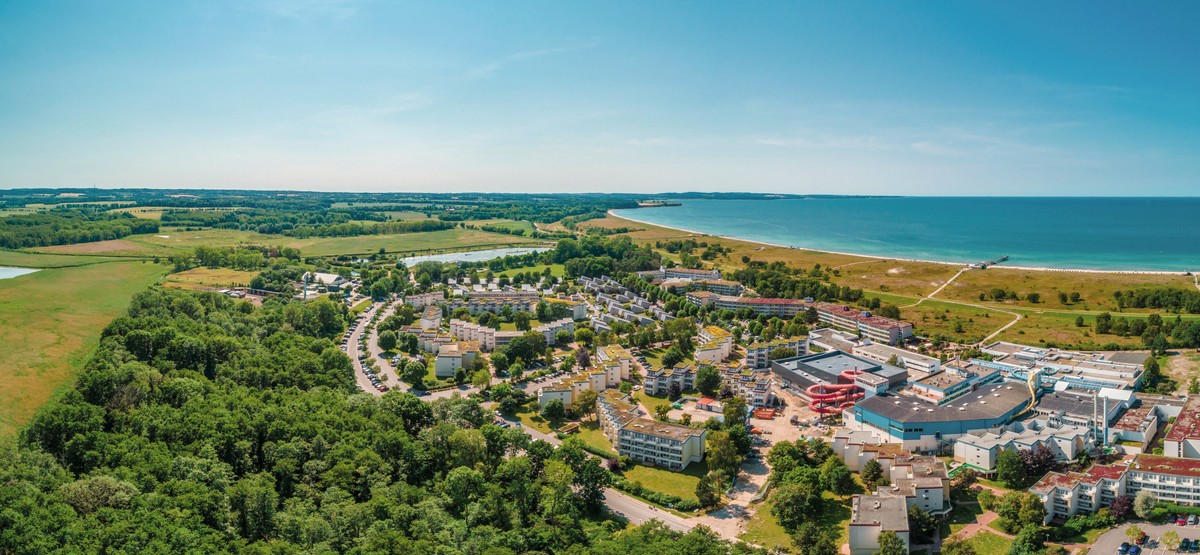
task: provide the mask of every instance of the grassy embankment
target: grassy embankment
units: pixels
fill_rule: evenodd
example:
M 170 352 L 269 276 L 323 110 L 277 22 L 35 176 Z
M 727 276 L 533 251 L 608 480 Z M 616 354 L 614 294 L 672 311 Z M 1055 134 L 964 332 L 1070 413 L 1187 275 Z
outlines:
M 125 261 L 66 266 L 64 258 L 76 263 L 93 257 L 66 257 L 4 252 L 0 254 L 0 264 L 17 264 L 32 267 L 40 266 L 50 268 L 15 278 L 0 280 L 0 342 L 9 347 L 0 350 L 0 436 L 11 435 L 28 421 L 39 408 L 76 375 L 99 342 L 100 331 L 114 318 L 124 312 L 132 295 L 157 281 L 166 271 L 166 267 L 143 261 Z

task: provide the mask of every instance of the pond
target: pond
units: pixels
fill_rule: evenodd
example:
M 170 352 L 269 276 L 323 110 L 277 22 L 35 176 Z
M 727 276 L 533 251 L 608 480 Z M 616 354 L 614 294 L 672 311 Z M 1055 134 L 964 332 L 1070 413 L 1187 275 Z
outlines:
M 544 252 L 552 249 L 540 247 L 512 247 L 482 250 L 458 252 L 430 255 L 415 256 L 402 259 L 403 263 L 410 267 L 421 262 L 432 261 L 447 263 L 452 262 L 481 262 L 512 255 L 521 255 L 536 252 Z
M 0 279 L 12 278 L 36 272 L 39 270 L 35 269 L 14 267 L 6 267 L 0 266 Z

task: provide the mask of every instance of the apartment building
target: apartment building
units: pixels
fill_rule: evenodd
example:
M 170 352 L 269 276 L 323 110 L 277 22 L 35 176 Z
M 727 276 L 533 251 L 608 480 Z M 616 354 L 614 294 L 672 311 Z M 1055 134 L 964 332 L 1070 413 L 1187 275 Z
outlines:
M 871 495 L 856 495 L 852 500 L 852 512 L 848 532 L 848 541 L 851 555 L 873 555 L 879 551 L 879 536 L 886 531 L 894 532 L 902 541 L 907 552 L 909 546 L 910 536 L 908 524 L 908 509 L 904 498 L 895 496 L 873 494 Z
M 732 356 L 734 341 L 731 333 L 717 326 L 708 326 L 698 330 L 698 344 L 692 357 L 696 362 L 714 364 L 722 361 Z
M 439 378 L 445 378 L 454 377 L 459 368 L 470 368 L 479 355 L 479 349 L 478 344 L 472 341 L 459 341 L 441 345 L 435 359 L 435 375 Z
M 770 407 L 775 405 L 776 398 L 774 381 L 772 373 L 768 371 L 758 371 L 738 367 L 733 365 L 719 367 L 724 384 L 730 386 L 736 396 L 744 399 L 749 407 Z
M 985 474 L 995 473 L 998 454 L 1004 450 L 1032 450 L 1042 447 L 1048 448 L 1059 462 L 1073 461 L 1082 453 L 1091 452 L 1096 448 L 1092 428 L 1080 426 L 1051 426 L 1044 422 L 1033 421 L 1027 426 L 1021 423 L 1014 423 L 1011 428 L 996 432 L 988 431 L 973 432 L 957 437 L 954 446 L 954 460 L 968 464 L 976 470 Z
M 910 509 L 917 507 L 936 516 L 944 515 L 950 511 L 950 482 L 945 462 L 930 456 L 909 456 L 897 456 L 893 461 L 888 472 L 891 485 L 878 488 L 876 494 L 901 497 L 905 499 L 906 507 Z
M 1164 456 L 1193 459 L 1200 459 L 1200 396 L 1192 396 L 1182 409 L 1164 439 Z
M 417 309 L 421 309 L 432 305 L 436 305 L 445 300 L 443 291 L 435 291 L 426 293 L 411 295 L 406 295 L 403 302 Z
M 442 318 L 442 313 L 440 308 L 435 305 L 430 305 L 425 307 L 420 318 L 419 323 L 420 327 L 425 330 L 435 330 L 441 326 Z
M 670 368 L 651 368 L 647 370 L 643 380 L 643 385 L 647 392 L 654 395 L 663 395 L 667 394 L 672 384 L 676 384 L 681 392 L 693 390 L 697 368 L 688 364 L 676 367 Z
M 690 464 L 704 458 L 707 430 L 657 421 L 640 417 L 640 410 L 627 394 L 622 393 L 615 389 L 609 389 L 598 397 L 598 410 L 601 420 L 601 428 L 612 443 L 618 454 L 637 461 L 676 470 L 683 470 Z
M 621 371 L 621 379 L 629 380 L 633 369 L 633 364 L 634 356 L 627 350 L 618 344 L 611 344 L 597 349 L 597 358 L 600 365 L 610 365 L 614 364 L 620 367 Z
M 650 280 L 678 279 L 693 280 L 720 280 L 721 276 L 720 271 L 714 268 L 709 270 L 699 269 L 693 269 L 678 267 L 661 267 L 657 270 L 644 271 L 636 272 L 640 277 Z
M 890 476 L 890 470 L 896 458 L 911 455 L 901 444 L 884 442 L 875 434 L 866 431 L 839 429 L 835 433 L 831 445 L 833 450 L 846 464 L 849 469 L 854 472 L 860 472 L 867 462 L 873 460 L 879 463 L 883 469 L 885 475 Z
M 514 312 L 534 312 L 538 301 L 535 292 L 533 297 L 523 296 L 513 296 L 509 295 L 480 298 L 472 297 L 468 298 L 458 297 L 448 299 L 445 304 L 449 307 L 450 313 L 460 308 L 465 308 L 473 315 L 483 312 L 499 314 L 506 306 Z
M 806 353 L 806 339 L 799 337 L 791 337 L 789 338 L 779 339 L 763 342 L 758 342 L 746 347 L 745 365 L 750 368 L 760 369 L 770 367 L 770 354 L 777 349 L 782 348 L 790 349 L 794 351 L 796 355 L 802 355 Z
M 1049 472 L 1028 490 L 1042 500 L 1046 511 L 1045 524 L 1057 518 L 1066 519 L 1076 514 L 1090 514 L 1103 507 L 1110 505 L 1116 497 L 1131 496 L 1136 492 L 1127 490 L 1127 467 L 1114 465 L 1094 465 L 1085 472 L 1073 472 L 1069 473 Z
M 506 345 L 513 339 L 523 335 L 527 332 L 513 330 L 503 331 L 458 319 L 450 319 L 450 335 L 462 340 L 477 341 L 482 350 L 489 352 Z M 557 333 L 564 330 L 573 335 L 575 328 L 574 322 L 570 317 L 532 327 L 530 331 L 541 333 L 545 336 L 547 345 L 554 346 L 557 342 Z
M 819 320 L 829 325 L 857 332 L 874 341 L 894 345 L 902 342 L 913 335 L 912 323 L 873 315 L 869 312 L 831 303 L 818 302 L 813 304 L 817 311 Z
M 723 295 L 741 295 L 744 291 L 744 287 L 739 282 L 717 279 L 701 279 L 693 282 L 695 286 L 699 289 Z
M 543 297 L 543 301 L 553 306 L 563 306 L 569 313 L 572 320 L 581 320 L 587 318 L 587 304 L 576 300 L 555 298 L 556 297 Z
M 898 365 L 908 369 L 911 375 L 920 376 L 938 373 L 941 369 L 941 361 L 937 358 L 924 355 L 900 348 L 878 343 L 868 342 L 863 344 L 852 346 L 852 354 L 881 363 L 889 363 L 894 359 Z

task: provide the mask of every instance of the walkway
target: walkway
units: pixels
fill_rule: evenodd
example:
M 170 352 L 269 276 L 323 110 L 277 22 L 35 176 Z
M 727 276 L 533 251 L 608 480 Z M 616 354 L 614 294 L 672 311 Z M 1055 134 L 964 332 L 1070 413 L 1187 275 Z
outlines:
M 926 300 L 931 300 L 945 288 L 949 285 L 965 272 L 971 269 L 968 267 L 964 267 L 958 271 L 955 275 L 942 284 L 936 289 L 916 302 L 909 305 L 902 306 L 899 308 L 909 308 L 917 306 Z

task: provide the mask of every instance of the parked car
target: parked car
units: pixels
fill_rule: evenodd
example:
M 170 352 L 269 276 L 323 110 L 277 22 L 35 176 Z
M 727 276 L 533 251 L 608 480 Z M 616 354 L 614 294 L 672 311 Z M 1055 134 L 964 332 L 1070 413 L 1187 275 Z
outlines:
M 1193 514 L 1194 515 L 1189 515 L 1187 522 L 1188 525 L 1193 525 L 1197 524 L 1198 520 L 1197 516 Z
M 1130 545 L 1128 542 L 1122 542 L 1119 547 L 1117 551 L 1118 555 L 1127 555 Z
M 1176 517 L 1176 524 L 1181 526 L 1186 524 L 1187 522 L 1186 517 L 1181 514 Z

